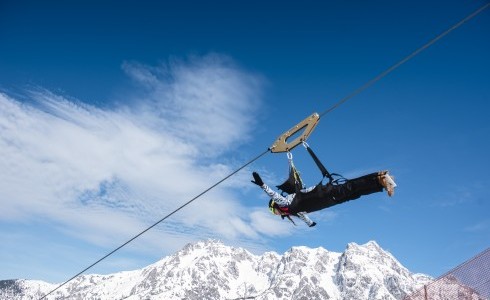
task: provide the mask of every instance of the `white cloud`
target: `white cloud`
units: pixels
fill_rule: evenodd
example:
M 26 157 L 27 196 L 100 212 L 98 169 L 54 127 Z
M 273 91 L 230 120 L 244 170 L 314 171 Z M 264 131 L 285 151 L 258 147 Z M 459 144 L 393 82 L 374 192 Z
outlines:
M 254 126 L 255 112 L 258 105 L 261 92 L 261 79 L 244 72 L 239 72 L 231 60 L 217 55 L 209 55 L 203 59 L 191 58 L 189 62 L 175 62 L 160 68 L 153 68 L 134 63 L 126 62 L 122 67 L 128 75 L 145 85 L 149 94 L 148 101 L 136 108 L 136 112 L 145 116 L 144 120 L 154 126 L 158 126 L 173 136 L 199 147 L 200 155 L 213 153 L 219 153 L 230 148 L 236 143 L 243 143 L 250 138 L 250 128 Z M 158 114 L 153 113 L 158 110 Z
M 327 210 L 324 210 L 316 212 L 315 213 L 312 217 L 313 219 L 314 217 L 316 221 L 328 222 L 330 223 L 334 221 L 338 218 L 338 213 L 334 211 L 326 209 Z
M 272 215 L 263 209 L 257 209 L 250 214 L 251 220 L 251 224 L 255 230 L 264 234 L 268 236 L 286 236 L 292 233 L 294 226 L 288 226 L 292 224 L 290 224 L 280 218 Z M 302 222 L 298 218 L 298 222 Z M 303 225 L 302 223 L 298 225 Z
M 149 67 L 134 63 L 125 63 L 122 69 L 145 88 L 144 92 L 132 94 L 126 105 L 108 110 L 70 100 L 42 89 L 28 92 L 31 102 L 26 103 L 0 92 L 0 158 L 0 219 L 9 222 L 39 220 L 57 225 L 62 233 L 99 245 L 109 247 L 138 232 L 197 195 L 235 168 L 218 163 L 222 156 L 249 139 L 256 109 L 260 104 L 261 78 L 238 69 L 229 59 L 213 55 L 202 58 L 193 58 L 186 62 L 173 62 L 167 66 Z M 185 242 L 208 236 L 242 241 L 259 240 L 263 229 L 266 234 L 279 234 L 265 224 L 270 217 L 264 218 L 257 213 L 247 214 L 234 193 L 234 186 L 244 184 L 234 181 L 218 188 L 176 214 L 160 225 L 143 239 L 146 248 L 175 247 Z
M 487 231 L 490 227 L 490 219 L 486 219 L 484 220 L 479 222 L 475 224 L 473 224 L 464 228 L 464 231 L 469 232 L 475 233 L 476 232 L 483 232 Z

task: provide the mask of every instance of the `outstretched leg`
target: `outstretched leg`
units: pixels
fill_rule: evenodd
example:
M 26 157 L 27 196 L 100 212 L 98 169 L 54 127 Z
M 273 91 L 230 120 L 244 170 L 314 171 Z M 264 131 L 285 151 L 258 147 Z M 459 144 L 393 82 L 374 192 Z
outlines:
M 339 196 L 342 200 L 346 201 L 356 199 L 361 196 L 371 194 L 377 192 L 381 192 L 383 189 L 383 187 L 380 180 L 380 176 L 379 172 L 376 172 L 353 179 L 349 180 L 345 183 L 338 186 L 338 190 Z
M 308 193 L 299 193 L 295 198 L 291 204 L 290 209 L 297 212 L 303 211 L 308 212 L 312 212 L 336 205 L 348 201 L 360 198 L 361 196 L 383 191 L 383 187 L 387 189 L 389 196 L 393 195 L 395 184 L 391 177 L 388 178 L 388 173 L 386 171 L 373 173 L 349 180 L 343 184 L 335 185 L 327 184 L 318 186 L 312 191 Z
M 340 196 L 346 200 L 350 200 L 359 198 L 361 196 L 366 195 L 377 192 L 381 192 L 384 188 L 387 192 L 390 197 L 394 194 L 394 189 L 396 185 L 392 177 L 388 173 L 388 171 L 382 171 L 373 173 L 357 178 L 349 180 L 344 184 L 339 186 L 339 192 Z

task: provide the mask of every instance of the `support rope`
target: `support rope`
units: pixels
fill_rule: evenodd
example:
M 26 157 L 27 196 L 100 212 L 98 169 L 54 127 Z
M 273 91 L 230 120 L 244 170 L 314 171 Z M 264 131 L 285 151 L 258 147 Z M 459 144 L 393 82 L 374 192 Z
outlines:
M 414 57 L 448 34 L 456 29 L 477 15 L 490 6 L 490 2 L 478 9 L 454 25 L 445 31 L 438 35 L 422 46 L 407 56 L 378 75 L 354 91 L 343 98 L 331 107 L 319 115 L 321 117 L 326 114 L 332 111 L 341 105 L 366 89 L 396 69 L 400 66 Z
M 199 194 L 164 217 L 156 222 L 152 225 L 139 233 L 124 243 L 101 258 L 72 277 L 61 284 L 43 296 L 40 300 L 44 299 L 48 296 L 77 277 L 93 267 L 131 242 L 139 237 L 165 220 L 185 207 L 205 194 L 226 180 L 234 175 L 238 172 L 254 162 L 269 152 L 269 148 L 267 150 L 257 156 L 237 169 L 226 176 Z
M 330 108 L 319 115 L 321 117 L 334 110 L 347 101 L 363 91 L 387 75 L 412 58 L 442 38 L 468 21 L 490 6 L 490 2 L 489 2 L 457 23 L 422 46 L 366 83 L 342 99 Z M 162 222 L 194 201 L 226 180 L 244 168 L 260 158 L 270 151 L 270 149 L 268 149 L 234 171 L 199 194 L 152 225 L 139 233 L 121 245 L 98 260 L 58 286 L 39 299 L 45 299 L 46 297 L 62 287 L 102 261 L 134 240 Z

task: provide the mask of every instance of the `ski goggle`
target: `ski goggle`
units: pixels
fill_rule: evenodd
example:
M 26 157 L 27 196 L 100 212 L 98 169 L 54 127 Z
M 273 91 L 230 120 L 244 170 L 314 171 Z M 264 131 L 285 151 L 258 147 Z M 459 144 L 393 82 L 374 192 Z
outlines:
M 274 209 L 276 204 L 275 204 L 274 200 L 271 200 L 270 204 L 269 205 L 269 209 L 272 214 L 275 214 Z

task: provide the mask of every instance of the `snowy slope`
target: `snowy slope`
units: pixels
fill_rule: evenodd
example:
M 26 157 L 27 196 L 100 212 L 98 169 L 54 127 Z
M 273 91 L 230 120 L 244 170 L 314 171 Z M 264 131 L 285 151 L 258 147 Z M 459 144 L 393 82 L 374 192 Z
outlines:
M 188 245 L 178 252 L 140 270 L 124 272 L 107 275 L 83 275 L 70 282 L 52 294 L 47 299 L 231 299 L 382 299 L 400 299 L 416 290 L 429 281 L 430 277 L 420 274 L 413 274 L 401 265 L 395 258 L 372 241 L 363 245 L 349 244 L 343 253 L 331 252 L 323 248 L 294 247 L 282 255 L 272 252 L 267 252 L 260 256 L 254 255 L 244 249 L 229 247 L 215 240 L 210 240 Z M 37 299 L 57 286 L 39 281 L 21 280 L 0 281 L 0 299 Z

